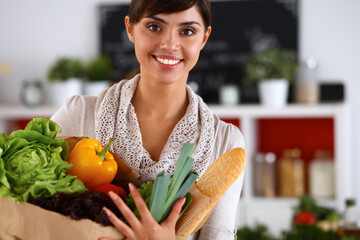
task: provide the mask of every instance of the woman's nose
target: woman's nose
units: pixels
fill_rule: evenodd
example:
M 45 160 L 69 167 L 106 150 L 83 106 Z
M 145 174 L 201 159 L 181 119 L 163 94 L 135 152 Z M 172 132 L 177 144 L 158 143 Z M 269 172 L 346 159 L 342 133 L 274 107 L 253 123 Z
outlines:
M 160 43 L 160 48 L 167 51 L 172 52 L 179 50 L 180 44 L 179 38 L 176 33 L 172 32 L 169 32 L 165 34 L 164 35 Z

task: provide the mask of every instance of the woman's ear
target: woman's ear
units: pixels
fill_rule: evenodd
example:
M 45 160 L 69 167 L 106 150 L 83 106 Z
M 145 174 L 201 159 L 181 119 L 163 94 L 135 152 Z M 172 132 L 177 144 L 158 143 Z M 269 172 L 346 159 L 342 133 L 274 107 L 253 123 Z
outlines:
M 129 16 L 126 16 L 125 19 L 125 25 L 128 37 L 130 41 L 134 43 L 133 27 L 134 26 L 130 23 L 130 19 Z
M 205 45 L 211 33 L 212 28 L 211 27 L 210 25 L 204 35 L 204 37 L 201 48 L 202 50 Z

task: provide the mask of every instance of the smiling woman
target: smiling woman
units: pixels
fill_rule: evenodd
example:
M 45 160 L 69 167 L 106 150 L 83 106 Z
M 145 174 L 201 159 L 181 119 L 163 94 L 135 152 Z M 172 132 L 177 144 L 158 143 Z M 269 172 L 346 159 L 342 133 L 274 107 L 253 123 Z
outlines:
M 137 22 L 132 22 L 130 16 L 125 17 L 126 27 L 130 41 L 134 42 L 136 56 L 140 64 L 140 69 L 143 76 L 148 79 L 158 80 L 164 83 L 178 82 L 183 85 L 187 80 L 189 71 L 194 67 L 199 57 L 200 50 L 203 48 L 210 34 L 211 30 L 210 25 L 205 29 L 205 22 L 199 12 L 197 7 L 194 6 L 186 10 L 169 15 L 164 13 L 153 16 L 146 12 L 144 16 Z M 141 44 L 135 42 L 140 38 Z
M 210 18 L 210 4 L 208 0 L 133 0 L 130 5 L 128 15 L 124 19 L 128 38 L 133 43 L 137 60 L 140 66 L 140 73 L 130 79 L 120 81 L 104 91 L 98 96 L 75 96 L 68 100 L 51 118 L 61 126 L 63 136 L 85 136 L 99 140 L 104 145 L 109 138 L 115 138 L 111 150 L 145 179 L 154 180 L 157 173 L 173 174 L 183 143 L 197 143 L 192 155 L 193 161 L 192 169 L 201 177 L 206 170 L 220 155 L 233 148 L 244 148 L 243 136 L 237 127 L 222 121 L 209 109 L 199 96 L 186 85 L 189 73 L 197 63 L 199 56 L 211 33 Z M 181 207 L 184 203 L 182 198 L 178 200 L 168 218 L 159 224 L 153 218 L 136 189 L 130 186 L 130 190 L 141 216 L 139 221 L 119 197 L 112 198 L 130 225 L 124 224 L 109 211 L 105 210 L 114 226 L 125 235 L 127 239 L 175 239 L 175 226 Z M 217 205 L 212 214 L 201 229 L 189 238 L 191 239 L 234 239 L 236 210 L 243 182 L 243 174 L 228 190 Z

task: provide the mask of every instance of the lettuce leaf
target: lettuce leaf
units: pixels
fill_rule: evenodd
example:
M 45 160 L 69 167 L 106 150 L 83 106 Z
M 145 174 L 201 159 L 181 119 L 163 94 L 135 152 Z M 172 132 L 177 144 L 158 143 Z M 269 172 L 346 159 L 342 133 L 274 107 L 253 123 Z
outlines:
M 49 197 L 58 192 L 63 192 L 68 194 L 72 194 L 86 191 L 84 184 L 74 176 L 67 175 L 66 172 L 73 166 L 66 161 L 69 152 L 67 142 L 62 139 L 56 139 L 57 134 L 61 131 L 60 127 L 54 122 L 46 118 L 41 117 L 31 120 L 24 130 L 19 130 L 12 132 L 8 137 L 4 134 L 0 134 L 0 196 L 5 197 L 10 197 L 16 202 L 29 200 L 40 197 Z
M 148 181 L 144 183 L 138 188 L 140 194 L 145 202 L 147 206 L 149 206 L 151 197 L 151 195 L 153 188 L 153 183 L 152 181 Z M 127 200 L 126 198 L 126 203 L 138 219 L 140 219 L 140 215 L 137 209 L 133 198 L 131 194 L 129 194 Z

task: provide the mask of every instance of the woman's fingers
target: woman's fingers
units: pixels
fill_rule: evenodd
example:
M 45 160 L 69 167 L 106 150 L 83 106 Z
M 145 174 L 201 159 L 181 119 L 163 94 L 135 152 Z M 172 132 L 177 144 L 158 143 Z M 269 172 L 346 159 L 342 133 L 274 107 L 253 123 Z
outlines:
M 118 208 L 122 214 L 123 216 L 128 222 L 132 228 L 136 231 L 136 229 L 140 229 L 141 227 L 141 223 L 131 210 L 118 195 L 111 191 L 110 190 L 109 194 L 112 200 Z M 122 223 L 126 225 L 126 224 L 122 222 Z M 124 234 L 127 236 L 125 233 Z
M 181 210 L 186 200 L 185 196 L 184 198 L 179 199 L 174 205 L 167 219 L 166 219 L 164 223 L 175 227 L 177 221 L 181 212 Z
M 142 198 L 139 192 L 135 186 L 131 183 L 129 183 L 129 187 L 130 193 L 131 193 L 135 203 L 137 209 L 140 214 L 142 220 L 149 222 L 155 222 L 145 202 Z
M 129 226 L 119 219 L 117 217 L 113 212 L 105 207 L 103 207 L 103 210 L 108 217 L 108 218 L 117 229 L 123 234 L 127 237 L 129 238 L 133 236 L 134 236 L 134 234 L 132 230 Z M 109 238 L 104 238 L 105 240 Z
M 110 191 L 109 194 L 112 200 L 129 224 L 129 226 L 119 219 L 108 209 L 104 207 L 103 210 L 107 215 L 109 219 L 118 230 L 128 239 L 138 239 L 142 240 L 147 238 L 154 239 L 175 239 L 175 226 L 182 208 L 185 202 L 186 198 L 179 199 L 174 205 L 170 213 L 168 218 L 160 225 L 155 221 L 150 212 L 146 204 L 142 198 L 139 192 L 133 184 L 129 184 L 129 188 L 133 198 L 136 206 L 141 216 L 141 220 L 137 219 L 137 218 L 130 209 L 120 197 L 116 194 Z

